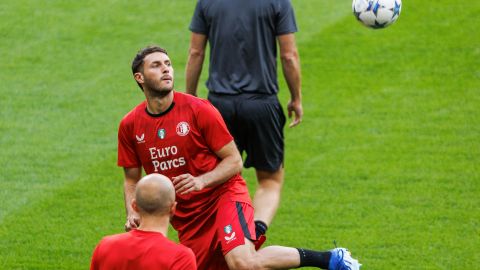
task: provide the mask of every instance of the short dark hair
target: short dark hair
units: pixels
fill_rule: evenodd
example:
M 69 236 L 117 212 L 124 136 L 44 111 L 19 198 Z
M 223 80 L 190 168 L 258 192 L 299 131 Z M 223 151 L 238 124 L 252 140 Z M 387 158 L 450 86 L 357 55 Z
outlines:
M 168 55 L 167 51 L 164 49 L 156 45 L 150 45 L 138 51 L 132 62 L 132 74 L 134 74 L 138 72 L 143 72 L 143 69 L 144 59 L 146 56 L 155 52 L 160 52 L 165 54 Z M 143 92 L 143 89 L 141 85 L 137 82 L 137 83 L 142 90 Z

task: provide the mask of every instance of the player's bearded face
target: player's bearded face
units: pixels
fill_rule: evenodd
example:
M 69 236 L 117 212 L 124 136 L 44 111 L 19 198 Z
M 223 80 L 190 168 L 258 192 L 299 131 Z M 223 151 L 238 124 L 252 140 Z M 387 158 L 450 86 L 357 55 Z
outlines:
M 171 90 L 172 92 L 174 84 L 173 81 L 173 77 L 171 76 L 163 76 L 159 77 L 151 78 L 145 76 L 144 79 L 145 87 L 149 89 L 153 92 L 155 92 L 159 94 L 168 94 Z
M 144 80 L 144 88 L 148 89 L 152 92 L 163 96 L 167 94 L 173 90 L 174 84 L 174 71 L 169 58 L 166 54 L 161 53 L 157 52 L 149 55 L 145 57 L 144 61 L 145 61 L 143 74 Z

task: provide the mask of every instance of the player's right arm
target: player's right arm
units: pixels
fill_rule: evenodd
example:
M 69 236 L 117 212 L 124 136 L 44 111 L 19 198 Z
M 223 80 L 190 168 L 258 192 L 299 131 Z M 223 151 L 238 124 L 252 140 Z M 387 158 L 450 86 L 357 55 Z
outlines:
M 196 33 L 192 32 L 187 64 L 186 69 L 186 93 L 196 96 L 197 92 L 198 83 L 201 73 L 205 55 L 205 49 L 207 41 L 206 35 Z
M 191 38 L 188 59 L 186 67 L 186 93 L 196 96 L 197 92 L 198 83 L 202 69 L 204 59 L 205 55 L 205 50 L 207 42 L 207 36 L 209 32 L 209 25 L 207 22 L 206 18 L 202 4 L 202 1 L 197 1 L 189 28 L 191 32 Z
M 131 202 L 134 197 L 136 184 L 141 179 L 141 162 L 137 154 L 135 144 L 136 143 L 135 139 L 133 113 L 131 112 L 125 116 L 120 123 L 118 134 L 118 158 L 117 165 L 124 168 L 124 195 L 126 214 L 125 230 L 128 231 L 139 226 L 139 218 L 137 213 L 132 209 Z M 139 136 L 143 136 L 143 134 Z
M 128 231 L 139 226 L 139 217 L 138 213 L 133 210 L 131 203 L 135 196 L 135 188 L 137 183 L 141 177 L 141 168 L 133 167 L 135 168 L 124 168 L 124 177 L 125 175 L 124 184 L 124 195 L 126 212 L 126 216 L 125 230 Z

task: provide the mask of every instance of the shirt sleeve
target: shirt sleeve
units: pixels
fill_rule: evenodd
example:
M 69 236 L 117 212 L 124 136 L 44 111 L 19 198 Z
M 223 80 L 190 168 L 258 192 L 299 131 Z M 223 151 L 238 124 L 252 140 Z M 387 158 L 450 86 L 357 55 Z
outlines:
M 192 250 L 188 248 L 183 248 L 178 251 L 176 257 L 175 255 L 175 259 L 170 269 L 173 270 L 186 270 L 197 269 L 196 260 L 195 256 Z
M 294 11 L 290 0 L 279 0 L 277 8 L 278 8 L 276 18 L 276 35 L 280 35 L 297 32 L 298 31 L 297 27 L 296 22 Z
M 135 150 L 135 145 L 131 138 L 132 136 L 133 123 L 129 123 L 125 118 L 121 122 L 119 127 L 118 136 L 118 160 L 117 162 L 118 166 L 128 168 L 136 167 L 140 167 L 141 163 L 137 154 Z
M 208 146 L 211 150 L 215 152 L 219 150 L 227 144 L 231 142 L 233 138 L 229 132 L 223 119 L 221 115 L 217 109 L 208 101 L 204 100 L 202 105 L 197 112 L 197 123 L 200 130 Z
M 207 22 L 205 16 L 203 12 L 201 0 L 198 0 L 195 8 L 189 28 L 192 32 L 198 33 L 206 35 L 208 34 L 208 27 Z

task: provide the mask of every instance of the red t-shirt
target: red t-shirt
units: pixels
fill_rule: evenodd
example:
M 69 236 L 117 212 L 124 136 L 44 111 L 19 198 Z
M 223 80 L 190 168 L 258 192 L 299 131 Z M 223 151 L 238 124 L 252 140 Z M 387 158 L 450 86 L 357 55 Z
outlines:
M 92 270 L 111 269 L 120 270 L 156 270 L 160 269 L 179 270 L 187 270 L 196 269 L 196 261 L 192 250 L 182 245 L 175 243 L 168 239 L 162 234 L 157 232 L 143 231 L 134 229 L 130 232 L 108 236 L 102 239 L 95 249 L 93 255 L 90 268 Z
M 198 176 L 213 170 L 221 160 L 214 153 L 233 140 L 219 112 L 206 100 L 182 93 L 174 92 L 173 104 L 168 110 L 160 115 L 151 116 L 146 110 L 146 101 L 138 105 L 123 118 L 120 124 L 118 136 L 118 165 L 122 167 L 143 167 L 147 174 L 158 173 L 165 175 L 170 178 L 182 174 L 189 173 L 194 176 Z M 177 194 L 177 210 L 172 220 L 173 227 L 181 233 L 189 223 L 193 223 L 196 216 L 212 209 L 212 205 L 216 204 L 220 194 L 228 194 L 228 199 L 243 202 L 251 202 L 245 182 L 241 176 L 237 174 L 223 184 L 196 192 L 184 195 Z

